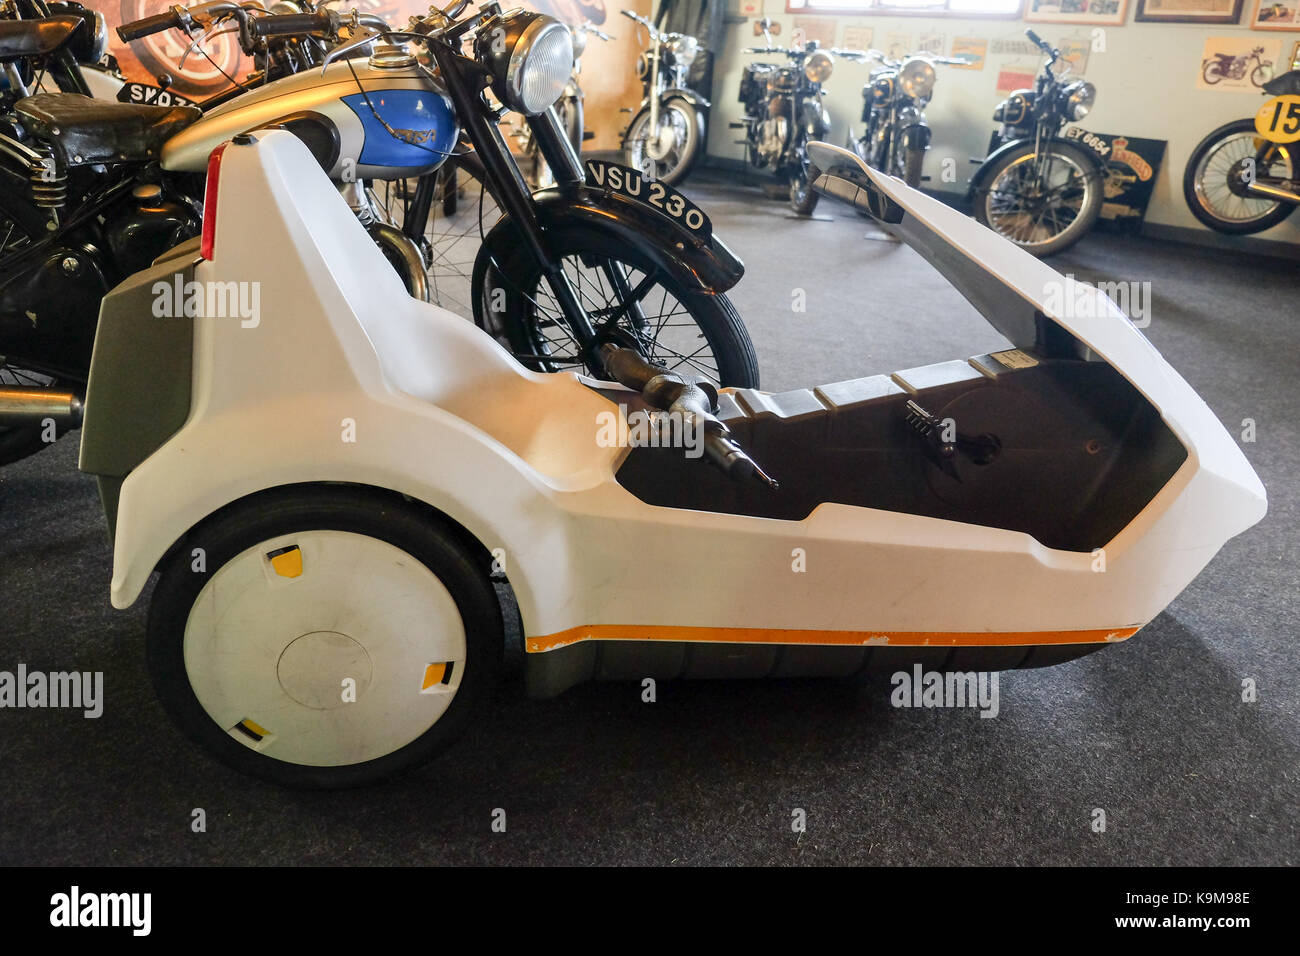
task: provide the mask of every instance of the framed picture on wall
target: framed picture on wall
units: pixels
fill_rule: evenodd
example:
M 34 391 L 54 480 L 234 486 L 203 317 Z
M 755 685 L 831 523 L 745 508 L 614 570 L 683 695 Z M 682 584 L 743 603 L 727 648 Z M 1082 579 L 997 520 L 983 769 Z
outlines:
M 1139 0 L 1134 22 L 1198 23 L 1211 24 L 1235 24 L 1240 20 L 1244 0 Z
M 1296 70 L 1300 69 L 1300 41 L 1296 41 L 1294 44 L 1291 53 L 1289 70 Z
M 1300 0 L 1255 0 L 1254 12 L 1250 22 L 1251 29 L 1261 30 L 1300 31 Z
M 1023 19 L 1028 22 L 1105 25 L 1122 25 L 1126 20 L 1128 0 L 1028 0 Z

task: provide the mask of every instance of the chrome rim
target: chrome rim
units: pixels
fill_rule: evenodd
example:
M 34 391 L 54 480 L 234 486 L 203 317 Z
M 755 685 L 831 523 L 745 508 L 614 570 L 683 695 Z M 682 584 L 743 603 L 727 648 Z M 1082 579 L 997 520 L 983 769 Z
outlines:
M 1044 154 L 1041 187 L 1037 173 L 1038 153 L 1029 153 L 1016 159 L 1001 172 L 991 185 L 985 201 L 988 223 L 995 231 L 1014 242 L 1029 247 L 1044 245 L 1082 227 L 1081 215 L 1096 199 L 1097 182 L 1080 163 L 1068 155 L 1053 152 Z
M 1212 217 L 1226 222 L 1244 224 L 1260 220 L 1272 214 L 1280 205 L 1278 201 L 1239 196 L 1229 185 L 1230 177 L 1238 175 L 1237 168 L 1246 159 L 1256 158 L 1255 134 L 1248 132 L 1239 132 L 1226 137 L 1207 150 L 1197 163 L 1194 174 L 1194 190 L 1199 205 Z M 1291 164 L 1289 151 L 1284 148 L 1273 149 L 1270 155 L 1284 158 L 1284 161 L 1270 163 L 1267 168 L 1256 168 L 1256 178 L 1291 178 Z

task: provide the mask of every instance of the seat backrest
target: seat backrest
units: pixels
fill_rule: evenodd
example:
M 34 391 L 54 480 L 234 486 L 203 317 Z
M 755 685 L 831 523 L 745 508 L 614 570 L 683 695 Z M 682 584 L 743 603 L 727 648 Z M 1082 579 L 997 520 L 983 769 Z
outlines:
M 38 19 L 18 20 L 0 20 L 0 64 L 32 56 L 42 56 L 55 52 L 66 44 L 78 28 L 84 29 L 84 20 L 76 16 L 62 15 Z

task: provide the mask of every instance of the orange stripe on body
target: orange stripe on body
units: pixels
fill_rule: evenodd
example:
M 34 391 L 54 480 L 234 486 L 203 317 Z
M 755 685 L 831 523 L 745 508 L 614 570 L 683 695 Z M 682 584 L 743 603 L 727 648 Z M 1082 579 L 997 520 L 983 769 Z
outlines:
M 585 641 L 672 641 L 740 644 L 776 644 L 844 646 L 961 646 L 984 647 L 1097 643 L 1117 642 L 1129 638 L 1140 629 L 1140 625 L 1112 629 L 1026 632 L 888 632 L 743 628 L 683 627 L 649 625 L 589 625 L 569 629 L 555 634 L 526 638 L 526 650 L 530 653 L 542 653 Z

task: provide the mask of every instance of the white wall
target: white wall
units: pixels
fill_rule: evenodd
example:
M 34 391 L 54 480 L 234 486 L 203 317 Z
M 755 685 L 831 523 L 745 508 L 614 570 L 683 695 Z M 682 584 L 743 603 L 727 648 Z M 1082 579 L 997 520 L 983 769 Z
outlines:
M 1205 230 L 1187 209 L 1182 194 L 1182 176 L 1189 154 L 1206 134 L 1223 123 L 1252 116 L 1264 100 L 1260 93 L 1200 91 L 1195 88 L 1205 40 L 1212 36 L 1237 36 L 1282 41 L 1282 55 L 1274 70 L 1281 72 L 1300 33 L 1251 31 L 1243 26 L 1133 23 L 1136 0 L 1129 1 L 1128 23 L 1105 28 L 1106 52 L 1090 54 L 1084 74 L 1098 89 L 1096 108 L 1080 125 L 1094 131 L 1168 140 L 1168 145 L 1147 213 L 1147 222 Z M 998 70 L 1005 65 L 1029 63 L 1029 57 L 989 56 L 982 71 L 938 67 L 938 82 L 926 116 L 934 133 L 924 172 L 932 178 L 927 189 L 962 192 L 975 167 L 967 158 L 984 155 L 994 125 L 991 114 L 1000 97 L 995 90 Z M 888 33 L 944 34 L 949 47 L 954 36 L 1020 38 L 1028 26 L 1056 46 L 1068 37 L 1089 37 L 1092 27 L 1003 20 L 929 17 L 837 16 L 836 45 L 843 45 L 844 25 L 872 26 L 875 47 L 883 47 Z M 733 143 L 742 133 L 726 127 L 742 114 L 736 97 L 743 63 L 773 58 L 739 54 L 740 48 L 763 43 L 752 35 L 752 21 L 729 25 L 727 43 L 715 68 L 714 104 L 709 143 L 709 155 L 742 160 L 744 148 Z M 866 65 L 837 61 L 825 101 L 835 125 L 830 141 L 842 145 L 850 124 L 856 133 L 860 130 L 861 89 L 868 72 Z M 1299 212 L 1258 238 L 1300 243 Z M 789 41 L 793 16 L 784 13 L 784 0 L 767 0 L 767 15 L 782 24 L 781 45 Z M 958 183 L 939 181 L 944 157 L 957 159 Z

